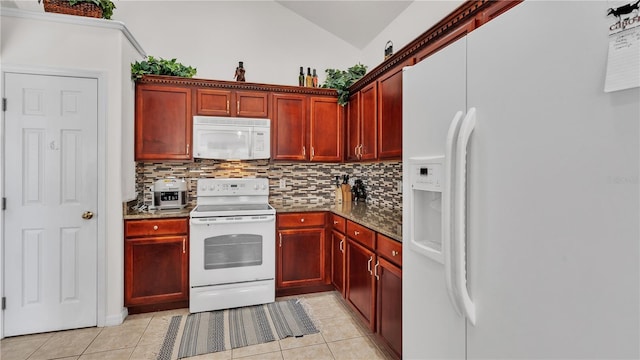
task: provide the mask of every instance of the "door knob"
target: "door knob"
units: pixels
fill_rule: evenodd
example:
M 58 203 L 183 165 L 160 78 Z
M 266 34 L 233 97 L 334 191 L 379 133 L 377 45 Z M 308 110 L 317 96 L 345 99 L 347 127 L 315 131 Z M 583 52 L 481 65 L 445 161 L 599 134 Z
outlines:
M 92 219 L 94 214 L 90 211 L 86 211 L 82 214 L 82 218 L 86 220 Z

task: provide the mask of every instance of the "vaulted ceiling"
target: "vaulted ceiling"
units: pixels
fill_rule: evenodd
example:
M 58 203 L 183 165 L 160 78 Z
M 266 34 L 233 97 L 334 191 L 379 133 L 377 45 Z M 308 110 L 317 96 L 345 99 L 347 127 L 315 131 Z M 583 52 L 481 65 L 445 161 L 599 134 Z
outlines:
M 362 1 L 309 0 L 297 0 L 293 1 L 285 0 L 276 0 L 276 2 L 356 47 L 361 50 L 367 45 L 403 11 L 414 1 L 405 1 L 403 0 L 391 1 L 375 0 Z

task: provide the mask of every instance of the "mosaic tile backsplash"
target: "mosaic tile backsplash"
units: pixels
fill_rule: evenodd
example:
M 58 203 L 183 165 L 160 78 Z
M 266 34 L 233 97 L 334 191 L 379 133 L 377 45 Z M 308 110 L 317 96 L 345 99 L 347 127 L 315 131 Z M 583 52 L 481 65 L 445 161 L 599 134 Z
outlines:
M 198 178 L 223 178 L 268 177 L 270 186 L 270 203 L 275 205 L 320 204 L 334 201 L 335 176 L 349 175 L 350 183 L 357 179 L 363 180 L 367 194 L 367 203 L 378 206 L 398 209 L 402 208 L 402 195 L 398 188 L 398 183 L 402 181 L 402 161 L 371 163 L 345 163 L 341 164 L 327 163 L 271 163 L 267 160 L 237 161 L 223 161 L 199 159 L 192 162 L 140 162 L 136 163 L 137 189 L 141 201 L 150 204 L 152 198 L 150 189 L 155 180 L 167 177 L 185 178 L 188 186 L 188 203 L 194 205 L 196 200 L 196 184 Z M 280 189 L 280 179 L 284 179 L 285 189 Z

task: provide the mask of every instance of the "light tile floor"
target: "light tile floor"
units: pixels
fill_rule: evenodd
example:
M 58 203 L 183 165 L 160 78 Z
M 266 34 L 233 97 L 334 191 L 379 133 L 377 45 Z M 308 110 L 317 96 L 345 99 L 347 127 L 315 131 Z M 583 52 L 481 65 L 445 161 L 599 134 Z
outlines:
M 188 314 L 188 309 L 176 310 L 134 315 L 128 316 L 124 323 L 118 326 L 101 328 L 90 328 L 7 338 L 0 341 L 1 360 L 33 360 L 56 359 L 72 360 L 125 359 L 139 360 L 156 359 L 172 316 Z M 298 298 L 303 298 L 309 314 L 321 332 L 299 338 L 287 338 L 283 340 L 188 358 L 193 360 L 212 359 L 278 359 L 283 360 L 314 359 L 392 359 L 385 350 L 377 346 L 373 334 L 358 321 L 352 311 L 337 292 L 326 292 L 322 293 L 292 296 Z M 175 345 L 179 346 L 179 338 Z

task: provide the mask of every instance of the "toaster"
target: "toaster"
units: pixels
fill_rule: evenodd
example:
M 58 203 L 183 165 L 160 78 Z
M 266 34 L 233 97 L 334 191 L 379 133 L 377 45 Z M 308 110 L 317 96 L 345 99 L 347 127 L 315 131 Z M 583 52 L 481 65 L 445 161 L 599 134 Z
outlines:
M 150 209 L 160 210 L 169 209 L 181 209 L 185 207 L 187 203 L 187 186 L 184 179 L 166 178 L 168 179 L 161 179 L 156 181 L 151 188 L 152 194 L 152 204 Z

